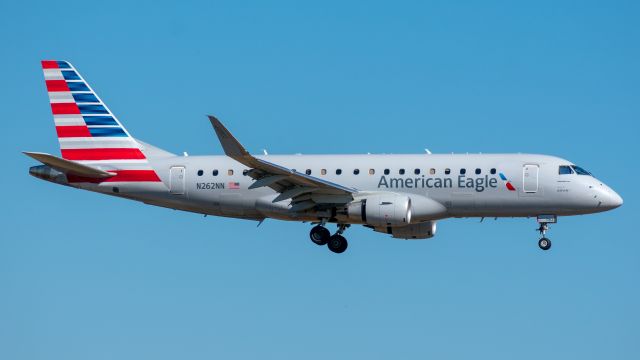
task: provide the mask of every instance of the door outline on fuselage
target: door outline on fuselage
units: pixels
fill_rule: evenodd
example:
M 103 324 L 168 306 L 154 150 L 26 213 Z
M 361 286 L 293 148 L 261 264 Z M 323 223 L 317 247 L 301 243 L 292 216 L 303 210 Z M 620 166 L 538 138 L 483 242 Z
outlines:
M 537 164 L 524 164 L 522 170 L 522 189 L 524 193 L 531 194 L 537 193 L 539 189 L 539 174 L 540 166 Z
M 184 195 L 185 193 L 186 175 L 185 166 L 171 166 L 170 171 L 169 192 L 174 195 Z

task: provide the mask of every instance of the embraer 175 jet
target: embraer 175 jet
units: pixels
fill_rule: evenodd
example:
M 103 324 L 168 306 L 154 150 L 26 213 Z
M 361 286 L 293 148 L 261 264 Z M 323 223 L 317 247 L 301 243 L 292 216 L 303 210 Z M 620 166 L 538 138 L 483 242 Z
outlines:
M 582 168 L 558 157 L 526 154 L 312 155 L 251 155 L 217 118 L 208 116 L 225 153 L 221 156 L 178 156 L 133 138 L 71 64 L 65 61 L 41 61 L 61 152 L 61 157 L 43 153 L 24 152 L 44 165 L 30 167 L 29 173 L 38 178 L 59 184 L 139 201 L 152 205 L 204 214 L 262 221 L 267 218 L 311 222 L 310 240 L 317 245 L 326 245 L 332 252 L 341 253 L 347 249 L 347 241 L 343 234 L 350 225 L 359 224 L 400 239 L 427 239 L 436 234 L 436 220 L 454 217 L 536 217 L 541 235 L 538 246 L 547 251 L 552 243 L 545 236 L 549 223 L 555 223 L 558 216 L 579 215 L 606 211 L 621 206 L 623 200 L 616 192 Z M 337 223 L 337 230 L 333 235 L 325 226 L 329 223 Z

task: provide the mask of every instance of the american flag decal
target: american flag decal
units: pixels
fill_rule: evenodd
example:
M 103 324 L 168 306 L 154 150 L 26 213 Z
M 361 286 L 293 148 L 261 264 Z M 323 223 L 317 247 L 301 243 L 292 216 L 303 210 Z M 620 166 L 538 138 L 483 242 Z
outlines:
M 228 189 L 240 189 L 240 185 L 239 182 L 229 182 L 228 185 Z

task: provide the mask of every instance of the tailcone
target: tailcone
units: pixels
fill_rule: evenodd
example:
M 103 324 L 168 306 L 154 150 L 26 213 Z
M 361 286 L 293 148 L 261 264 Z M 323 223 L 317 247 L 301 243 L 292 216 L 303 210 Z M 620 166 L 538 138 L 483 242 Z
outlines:
M 46 165 L 40 165 L 36 166 L 29 167 L 29 173 L 30 175 L 43 180 L 63 185 L 69 185 L 66 178 L 65 174 L 50 167 Z

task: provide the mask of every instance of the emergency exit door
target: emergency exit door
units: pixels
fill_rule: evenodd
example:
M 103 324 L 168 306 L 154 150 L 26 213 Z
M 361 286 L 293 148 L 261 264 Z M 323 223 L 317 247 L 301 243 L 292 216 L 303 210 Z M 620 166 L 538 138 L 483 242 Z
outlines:
M 539 165 L 530 164 L 527 164 L 523 166 L 523 192 L 528 193 L 536 193 L 538 190 Z
M 170 167 L 170 186 L 169 186 L 171 194 L 180 195 L 184 194 L 185 190 L 185 182 L 186 178 L 185 167 L 180 166 Z

